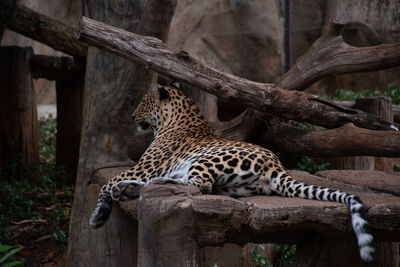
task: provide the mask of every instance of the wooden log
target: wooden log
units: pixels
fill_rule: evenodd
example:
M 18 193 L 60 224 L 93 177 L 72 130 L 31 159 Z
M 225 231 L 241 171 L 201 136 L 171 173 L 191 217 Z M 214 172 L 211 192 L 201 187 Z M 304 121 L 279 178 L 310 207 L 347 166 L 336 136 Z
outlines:
M 2 0 L 4 1 L 0 1 L 0 41 L 2 38 L 3 34 L 6 27 L 6 23 L 12 15 L 15 9 L 16 5 L 16 1 L 14 0 Z
M 332 18 L 326 29 L 318 39 L 313 44 L 293 65 L 280 79 L 278 83 L 283 88 L 293 90 L 303 90 L 319 80 L 325 78 L 347 73 L 372 71 L 399 66 L 400 62 L 400 43 L 389 44 L 385 44 L 369 47 L 355 47 L 344 43 L 342 36 L 344 25 Z
M 368 98 L 363 98 L 356 100 L 355 108 L 368 112 L 388 121 L 393 121 L 392 102 L 390 97 L 366 97 Z M 388 172 L 393 172 L 393 164 L 391 159 L 382 157 L 376 157 L 372 159 L 374 166 L 374 170 L 378 170 Z M 392 146 L 399 148 L 399 146 L 395 142 Z M 370 144 L 370 142 L 368 141 L 365 143 Z
M 391 157 L 400 157 L 400 132 L 374 131 L 356 127 L 352 124 L 346 124 L 338 128 L 324 131 L 306 131 L 283 122 L 274 121 L 269 124 L 268 131 L 263 134 L 259 137 L 263 145 L 266 145 L 266 140 L 276 146 L 279 151 L 284 151 L 287 153 L 298 155 L 306 155 L 312 157 L 359 156 L 361 155 L 368 156 Z
M 54 49 L 71 55 L 85 57 L 87 53 L 87 45 L 79 41 L 76 37 L 78 30 L 48 16 L 39 13 L 22 5 L 18 4 L 13 13 L 6 24 L 7 28 L 25 36 L 45 44 L 53 48 Z
M 61 79 L 60 75 L 56 81 L 57 114 L 57 125 L 56 148 L 56 164 L 64 168 L 71 184 L 75 183 L 78 164 L 82 121 L 82 100 L 84 87 L 85 73 L 83 72 L 78 72 L 74 73 L 65 73 Z
M 400 122 L 400 106 L 392 104 L 393 121 L 398 122 Z M 334 101 L 334 103 L 340 106 L 341 106 L 349 108 L 356 108 L 356 101 Z
M 394 149 L 395 154 L 398 149 L 397 141 L 392 139 L 390 140 L 395 142 L 391 144 L 384 141 L 385 137 L 380 138 L 380 140 L 375 139 L 380 135 L 378 133 L 377 135 L 368 139 L 364 139 L 364 146 L 367 150 L 370 146 L 369 153 L 365 153 L 363 157 L 340 157 L 327 159 L 332 163 L 332 168 L 339 169 L 373 170 L 384 170 L 389 171 L 392 167 L 388 160 L 380 159 L 377 160 L 378 164 L 381 164 L 381 168 L 375 169 L 375 159 L 372 157 L 367 157 L 367 155 L 386 157 L 390 156 L 384 153 L 375 154 L 370 152 L 376 149 L 380 150 L 379 147 L 383 148 L 383 146 L 388 145 Z M 393 117 L 391 99 L 387 97 L 369 97 L 356 100 L 355 105 L 356 108 L 376 115 L 388 121 L 392 121 Z M 394 139 L 398 139 L 398 134 L 394 134 Z M 396 154 L 391 156 L 396 158 Z M 354 138 L 353 134 L 350 135 Z M 373 142 L 373 141 L 375 141 L 375 146 Z
M 127 255 L 120 255 L 115 249 L 125 252 L 123 247 L 116 247 L 112 244 L 124 244 L 119 242 L 120 238 L 124 233 L 119 231 L 118 225 L 125 223 L 121 220 L 112 225 L 107 225 L 98 231 L 90 230 L 88 224 L 91 210 L 89 205 L 94 205 L 95 197 L 88 204 L 88 190 L 87 186 L 93 165 L 107 161 L 116 161 L 127 160 L 126 141 L 126 136 L 133 134 L 131 115 L 144 93 L 151 87 L 154 80 L 153 75 L 142 66 L 137 66 L 121 58 L 104 51 L 91 47 L 88 52 L 85 83 L 80 154 L 75 194 L 70 225 L 68 254 L 67 261 L 67 266 L 97 266 L 101 265 L 112 266 L 136 266 L 136 254 L 130 251 Z M 153 32 L 144 32 L 144 34 L 155 34 L 160 38 L 165 36 L 176 4 L 176 0 L 149 0 L 145 2 L 137 0 L 111 0 L 106 2 L 98 0 L 88 0 L 88 9 L 92 17 L 121 27 L 134 32 L 140 32 L 145 29 L 153 29 Z M 119 264 L 123 256 L 130 257 L 130 264 Z M 161 28 L 144 25 L 156 25 L 155 21 L 162 19 Z M 156 6 L 158 11 L 147 9 L 146 7 Z M 101 244 L 102 249 L 98 250 L 97 244 Z M 133 243 L 136 241 L 128 240 Z
M 171 51 L 158 39 L 134 34 L 88 18 L 84 17 L 81 20 L 80 40 L 115 53 L 134 62 L 142 64 L 158 73 L 199 88 L 216 95 L 222 99 L 229 101 L 239 101 L 245 106 L 265 112 L 269 112 L 284 118 L 300 121 L 305 121 L 328 128 L 334 128 L 350 122 L 360 127 L 369 129 L 392 130 L 399 127 L 365 112 L 340 107 L 329 101 L 321 99 L 317 96 L 297 91 L 290 91 L 279 88 L 273 84 L 265 84 L 249 81 L 205 66 L 191 57 L 184 51 L 177 53 Z
M 57 115 L 56 161 L 57 165 L 64 168 L 71 184 L 75 182 L 79 156 L 79 152 L 82 120 L 82 99 L 84 87 L 85 69 L 85 63 L 82 59 L 66 57 L 62 57 L 39 55 L 33 55 L 31 59 L 31 67 L 33 78 L 43 78 L 56 81 Z
M 82 60 L 76 58 L 64 57 L 51 56 L 41 55 L 33 55 L 31 59 L 31 69 L 33 78 L 43 78 L 48 80 L 52 80 L 63 79 L 65 75 L 77 74 L 85 72 L 85 62 Z
M 235 199 L 227 196 L 209 195 L 200 195 L 198 189 L 194 187 L 168 184 L 147 186 L 141 190 L 141 199 L 125 202 L 118 202 L 117 205 L 133 220 L 138 220 L 142 212 L 140 203 L 145 197 L 153 200 L 156 206 L 160 205 L 159 201 L 163 202 L 159 219 L 164 220 L 177 215 L 180 209 L 192 208 L 194 213 L 187 216 L 195 216 L 194 222 L 197 242 L 201 246 L 211 245 L 216 246 L 228 243 L 244 244 L 248 242 L 302 242 L 314 239 L 339 241 L 356 242 L 352 228 L 349 210 L 345 205 L 337 203 L 276 196 L 254 196 Z M 361 173 L 349 170 L 341 171 L 339 178 L 335 169 L 332 174 L 328 171 L 315 175 L 300 171 L 288 171 L 298 181 L 348 192 L 359 195 L 367 210 L 367 216 L 375 238 L 379 242 L 387 242 L 400 240 L 400 208 L 398 190 L 400 183 L 395 174 L 391 174 L 391 191 L 381 191 L 382 185 L 376 187 L 373 182 L 377 178 L 381 184 L 382 172 L 366 171 L 362 173 L 363 181 L 356 182 Z M 112 169 L 98 171 L 90 183 L 102 185 L 112 177 L 109 173 Z M 158 231 L 162 234 L 163 228 L 158 226 L 154 231 Z M 122 238 L 131 239 L 128 235 Z M 358 251 L 354 255 L 360 257 Z M 340 180 L 341 176 L 347 179 Z
M 153 188 L 149 188 L 141 193 L 141 199 L 139 200 L 138 227 L 139 238 L 138 241 L 139 252 L 138 259 L 138 266 L 158 266 L 162 267 L 175 266 L 179 267 L 190 266 L 196 267 L 200 261 L 200 247 L 196 240 L 196 232 L 194 226 L 195 220 L 191 205 L 184 202 L 186 195 L 201 195 L 197 188 L 191 187 L 182 189 L 182 194 L 178 191 L 172 192 L 166 188 L 159 190 Z M 164 198 L 173 195 L 179 195 L 170 201 L 165 201 Z M 168 217 L 163 215 L 168 213 Z
M 23 48 L 11 46 L 12 47 L 0 47 L 0 82 L 1 80 L 0 90 L 0 166 L 6 166 L 11 160 L 15 160 L 20 156 L 23 164 L 35 166 L 39 169 L 38 135 L 37 120 L 37 114 L 35 96 L 33 92 L 32 78 L 30 64 L 30 59 L 33 53 L 32 48 Z
M 104 227 L 95 231 L 90 231 L 84 234 L 89 236 L 90 240 L 91 256 L 90 266 L 136 266 L 137 262 L 138 245 L 137 241 L 138 235 L 138 225 L 137 220 L 133 220 L 119 209 L 114 208 L 110 217 L 108 227 Z M 113 163 L 113 168 L 106 164 L 102 166 L 98 165 L 92 175 L 94 179 L 100 174 L 106 177 L 112 177 L 133 166 L 135 163 L 120 162 L 118 163 Z M 97 198 L 101 187 L 99 184 L 89 184 L 88 192 L 89 208 L 90 210 L 94 209 L 97 202 Z M 80 265 L 68 265 L 71 266 L 82 266 Z M 108 237 L 107 241 L 103 240 Z

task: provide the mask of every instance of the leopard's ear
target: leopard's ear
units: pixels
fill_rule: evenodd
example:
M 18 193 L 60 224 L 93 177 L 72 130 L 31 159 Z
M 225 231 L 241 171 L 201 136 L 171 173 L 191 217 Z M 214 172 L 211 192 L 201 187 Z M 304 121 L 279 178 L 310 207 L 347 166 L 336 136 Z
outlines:
M 170 100 L 170 97 L 169 92 L 165 89 L 166 88 L 162 86 L 158 88 L 159 93 L 159 97 L 160 101 L 165 100 Z
M 179 82 L 175 81 L 174 81 L 170 83 L 170 87 L 171 86 L 177 89 L 181 89 Z

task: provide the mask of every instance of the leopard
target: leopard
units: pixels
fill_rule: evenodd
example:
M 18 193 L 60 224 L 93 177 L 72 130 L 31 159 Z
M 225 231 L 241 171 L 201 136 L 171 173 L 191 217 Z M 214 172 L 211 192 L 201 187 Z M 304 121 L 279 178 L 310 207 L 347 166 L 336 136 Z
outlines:
M 285 169 L 276 155 L 266 148 L 246 142 L 230 140 L 214 135 L 212 129 L 193 100 L 183 94 L 179 86 L 175 83 L 170 85 L 158 85 L 156 89 L 145 95 L 131 116 L 139 130 L 153 130 L 154 134 L 153 140 L 136 165 L 113 178 L 101 187 L 96 208 L 93 212 L 89 223 L 92 228 L 96 229 L 103 226 L 110 215 L 114 201 L 126 201 L 138 198 L 142 187 L 153 184 L 162 184 L 169 183 L 197 186 L 202 194 L 219 194 L 237 198 L 258 195 L 267 195 L 276 194 L 284 197 L 309 199 L 342 203 L 349 207 L 352 225 L 358 244 L 361 259 L 367 262 L 373 261 L 375 250 L 373 237 L 366 216 L 366 209 L 358 196 L 337 190 L 302 183 L 295 180 Z

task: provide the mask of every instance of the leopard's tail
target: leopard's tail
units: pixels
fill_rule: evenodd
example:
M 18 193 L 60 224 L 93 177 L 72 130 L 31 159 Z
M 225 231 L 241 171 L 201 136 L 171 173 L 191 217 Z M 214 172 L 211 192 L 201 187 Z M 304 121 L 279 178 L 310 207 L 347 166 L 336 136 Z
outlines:
M 351 218 L 353 229 L 357 238 L 360 252 L 360 256 L 364 261 L 369 262 L 373 261 L 375 249 L 374 246 L 373 237 L 370 232 L 370 228 L 366 219 L 366 211 L 362 202 L 357 196 L 337 190 L 333 190 L 316 186 L 303 184 L 296 181 L 287 174 L 283 174 L 279 177 L 272 177 L 272 191 L 280 195 L 288 197 L 300 197 L 305 199 L 309 199 L 327 201 L 336 202 L 345 204 L 349 207 L 351 214 Z

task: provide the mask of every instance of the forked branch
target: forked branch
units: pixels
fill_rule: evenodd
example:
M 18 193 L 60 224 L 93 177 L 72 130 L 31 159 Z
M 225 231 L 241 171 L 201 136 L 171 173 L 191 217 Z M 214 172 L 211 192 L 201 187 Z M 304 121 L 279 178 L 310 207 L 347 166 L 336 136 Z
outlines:
M 317 96 L 302 92 L 285 90 L 274 85 L 253 82 L 209 67 L 192 58 L 185 52 L 176 53 L 169 50 L 165 44 L 158 39 L 139 35 L 84 17 L 82 17 L 79 39 L 89 44 L 108 50 L 134 62 L 145 65 L 151 70 L 179 81 L 209 92 L 216 95 L 222 99 L 233 102 L 238 101 L 248 107 L 288 119 L 300 121 L 305 121 L 328 128 L 335 128 L 350 122 L 360 127 L 376 130 L 392 130 L 397 127 L 389 122 L 380 119 L 373 115 L 361 111 L 340 107 L 332 102 L 321 99 Z

